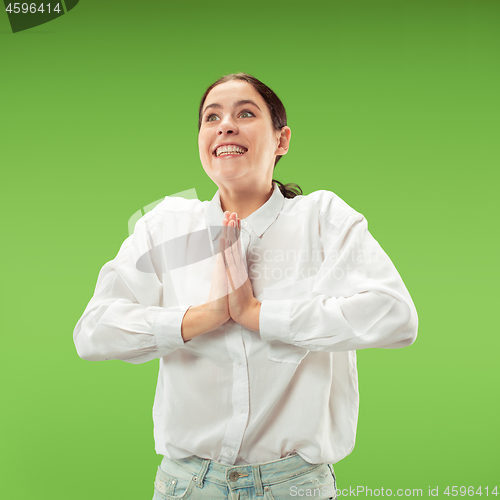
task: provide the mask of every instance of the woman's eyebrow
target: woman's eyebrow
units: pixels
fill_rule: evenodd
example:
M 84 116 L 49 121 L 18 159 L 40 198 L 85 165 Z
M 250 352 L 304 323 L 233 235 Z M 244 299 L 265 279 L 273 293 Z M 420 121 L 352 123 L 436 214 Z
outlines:
M 233 103 L 233 107 L 237 107 L 241 105 L 247 104 L 251 104 L 261 111 L 258 105 L 253 102 L 254 101 L 248 100 L 240 100 Z M 222 108 L 221 104 L 216 103 L 212 103 L 214 104 L 207 105 L 203 112 L 203 116 L 208 108 Z

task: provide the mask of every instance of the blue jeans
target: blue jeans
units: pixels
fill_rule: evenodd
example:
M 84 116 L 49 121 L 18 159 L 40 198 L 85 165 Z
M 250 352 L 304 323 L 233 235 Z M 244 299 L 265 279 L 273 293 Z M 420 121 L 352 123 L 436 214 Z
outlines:
M 164 457 L 157 471 L 155 482 L 155 490 L 153 500 L 199 500 L 273 500 L 311 498 L 323 500 L 337 500 L 336 489 L 336 481 L 333 466 L 329 464 L 311 464 L 301 458 L 298 454 L 294 454 L 278 460 L 256 464 L 233 466 L 194 456 L 174 460 Z

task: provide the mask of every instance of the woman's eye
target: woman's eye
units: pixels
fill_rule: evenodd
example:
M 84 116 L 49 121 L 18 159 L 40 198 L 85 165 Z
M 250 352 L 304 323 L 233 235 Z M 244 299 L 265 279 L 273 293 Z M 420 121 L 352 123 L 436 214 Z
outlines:
M 206 120 L 207 122 L 211 121 L 215 121 L 210 118 L 214 117 L 218 118 L 216 114 L 211 114 L 207 116 Z M 252 112 L 248 111 L 244 111 L 240 114 L 243 115 L 249 115 L 254 116 L 254 114 Z

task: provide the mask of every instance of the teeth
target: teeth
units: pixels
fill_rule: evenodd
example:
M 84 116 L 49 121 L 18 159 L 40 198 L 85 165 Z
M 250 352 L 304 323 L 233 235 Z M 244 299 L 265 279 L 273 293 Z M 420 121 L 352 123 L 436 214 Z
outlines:
M 223 146 L 216 149 L 216 156 L 220 156 L 224 154 L 229 154 L 234 153 L 243 154 L 247 151 L 246 150 L 240 147 L 236 146 Z

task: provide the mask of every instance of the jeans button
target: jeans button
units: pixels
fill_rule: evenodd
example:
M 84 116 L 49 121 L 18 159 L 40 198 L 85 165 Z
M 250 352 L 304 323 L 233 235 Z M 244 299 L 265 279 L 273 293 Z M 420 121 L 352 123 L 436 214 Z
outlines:
M 232 481 L 237 481 L 239 478 L 239 473 L 236 471 L 231 471 L 229 475 L 229 479 Z

